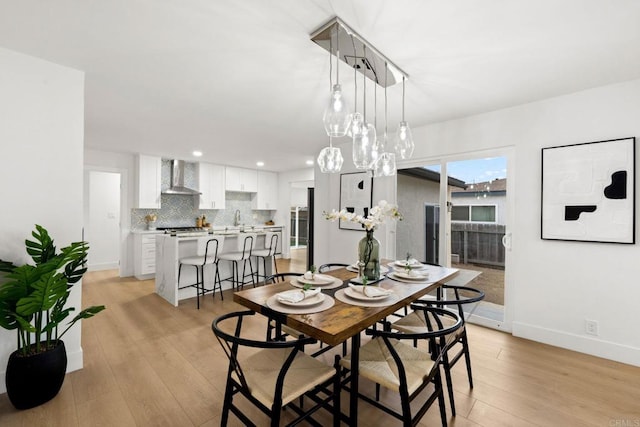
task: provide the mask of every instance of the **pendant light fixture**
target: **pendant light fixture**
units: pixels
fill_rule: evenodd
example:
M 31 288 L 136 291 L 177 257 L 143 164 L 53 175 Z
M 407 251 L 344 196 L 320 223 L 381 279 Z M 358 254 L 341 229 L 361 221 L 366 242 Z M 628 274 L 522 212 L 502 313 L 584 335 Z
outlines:
M 341 153 L 341 149 L 337 147 L 333 147 L 332 142 L 332 137 L 329 137 L 330 142 L 330 146 L 322 149 L 317 159 L 318 164 L 322 173 L 335 173 L 340 172 L 343 162 L 343 157 Z
M 330 98 L 327 107 L 324 112 L 323 119 L 325 129 L 329 137 L 343 137 L 347 132 L 351 118 L 351 115 L 339 81 L 339 59 L 336 65 L 336 84 L 332 85 Z M 332 63 L 333 52 L 332 45 L 333 35 L 330 41 L 330 85 L 331 87 Z M 336 58 L 340 58 L 339 39 L 336 28 Z
M 364 118 L 362 114 L 358 111 L 357 104 L 358 96 L 357 73 L 359 64 L 355 64 L 352 66 L 354 73 L 354 112 L 351 116 L 351 121 L 347 133 L 347 135 L 353 139 L 354 136 L 362 133 L 364 126 Z M 353 35 L 351 35 L 351 41 L 353 52 L 357 51 L 356 50 Z
M 357 169 L 364 170 L 368 170 L 376 159 L 378 155 L 374 151 L 377 140 L 377 135 L 375 127 L 371 123 L 367 122 L 366 105 L 366 75 L 363 73 L 363 125 L 360 133 L 354 134 L 352 140 L 352 156 L 354 165 Z M 363 55 L 366 59 L 366 45 L 363 48 Z
M 403 75 L 402 82 L 402 119 L 399 123 L 394 142 L 394 149 L 396 153 L 402 159 L 407 159 L 412 156 L 414 149 L 414 143 L 411 130 L 405 119 L 405 78 Z
M 392 176 L 396 174 L 396 161 L 394 153 L 386 152 L 382 152 L 374 163 L 373 172 L 373 177 L 388 176 Z M 387 91 L 386 81 L 388 73 L 388 65 L 385 61 L 385 76 L 384 99 L 384 115 L 385 123 L 383 141 L 382 147 L 387 147 L 387 138 L 388 114 Z M 384 151 L 384 148 L 380 149 Z
M 331 96 L 323 118 L 325 129 L 330 138 L 330 146 L 322 149 L 317 161 L 321 171 L 331 173 L 339 171 L 343 161 L 339 148 L 333 147 L 331 138 L 349 135 L 352 141 L 352 158 L 355 168 L 361 170 L 370 170 L 374 176 L 390 176 L 396 174 L 396 153 L 403 159 L 410 157 L 413 151 L 413 142 L 410 129 L 404 118 L 404 81 L 409 76 L 348 26 L 339 17 L 334 17 L 311 34 L 311 40 L 329 52 L 331 57 L 335 54 L 338 59 L 336 71 L 336 85 L 332 80 L 332 59 L 330 58 L 330 86 Z M 367 78 L 385 88 L 385 118 L 384 137 L 378 140 L 375 126 L 367 121 L 366 103 L 367 93 L 366 82 Z M 357 78 L 354 78 L 354 104 L 353 115 L 349 113 L 339 81 L 339 61 L 344 61 L 354 69 L 354 77 L 359 71 L 363 76 L 363 104 L 361 113 L 357 111 L 357 103 L 358 95 Z M 403 92 L 402 118 L 397 135 L 392 147 L 388 140 L 387 125 L 387 87 L 399 83 L 402 78 Z M 380 77 L 383 67 L 385 72 L 385 78 L 381 81 Z M 340 54 L 340 45 L 344 46 L 344 53 Z M 336 47 L 335 53 L 333 47 L 334 39 Z M 377 99 L 377 93 L 374 88 L 374 95 Z

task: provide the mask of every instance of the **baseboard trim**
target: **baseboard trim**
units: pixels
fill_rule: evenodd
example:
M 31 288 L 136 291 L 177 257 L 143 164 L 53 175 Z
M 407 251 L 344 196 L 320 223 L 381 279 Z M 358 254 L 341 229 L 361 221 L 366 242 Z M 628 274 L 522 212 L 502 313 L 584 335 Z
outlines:
M 88 271 L 98 271 L 115 269 L 119 269 L 119 265 L 118 262 L 114 262 L 116 263 L 109 263 L 89 264 L 88 267 Z
M 588 337 L 569 333 L 514 321 L 511 326 L 513 336 L 519 337 L 587 354 L 623 363 L 640 367 L 640 348 L 637 348 L 603 340 L 593 337 Z

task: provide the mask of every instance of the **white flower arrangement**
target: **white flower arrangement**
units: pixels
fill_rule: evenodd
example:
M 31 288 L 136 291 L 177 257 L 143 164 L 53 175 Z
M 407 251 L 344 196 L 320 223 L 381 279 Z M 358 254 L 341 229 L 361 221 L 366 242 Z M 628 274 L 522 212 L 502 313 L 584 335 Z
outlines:
M 330 213 L 323 212 L 325 219 L 332 221 L 340 220 L 363 224 L 361 225 L 368 231 L 374 230 L 388 219 L 401 220 L 402 216 L 396 205 L 388 203 L 386 200 L 381 200 L 378 204 L 371 209 L 368 216 L 364 217 L 364 216 L 349 212 L 344 209 L 337 211 L 334 208 Z

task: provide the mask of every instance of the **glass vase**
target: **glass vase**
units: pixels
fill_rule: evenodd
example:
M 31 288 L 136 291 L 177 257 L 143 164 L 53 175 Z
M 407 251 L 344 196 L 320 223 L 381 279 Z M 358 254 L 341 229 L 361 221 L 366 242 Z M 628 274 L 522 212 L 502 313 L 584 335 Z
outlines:
M 362 275 L 369 281 L 377 281 L 380 277 L 380 260 L 379 256 L 380 244 L 373 234 L 373 230 L 366 230 L 366 236 L 360 240 L 358 247 L 358 259 L 363 267 Z

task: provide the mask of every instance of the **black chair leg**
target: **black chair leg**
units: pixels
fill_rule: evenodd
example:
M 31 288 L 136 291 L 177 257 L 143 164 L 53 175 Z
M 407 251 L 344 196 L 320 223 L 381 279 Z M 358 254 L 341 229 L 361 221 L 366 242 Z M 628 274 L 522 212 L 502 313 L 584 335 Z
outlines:
M 469 382 L 470 388 L 473 388 L 472 372 L 471 365 L 471 361 L 466 331 L 464 331 L 461 337 L 461 342 L 463 346 L 463 350 L 464 352 L 467 369 L 468 378 Z
M 340 400 L 341 389 L 340 362 L 339 364 L 340 358 L 337 354 L 334 360 L 335 375 L 333 387 L 333 423 L 334 427 L 338 427 L 341 423 L 340 419 L 341 415 Z
M 447 385 L 448 393 L 452 414 L 454 417 L 456 414 L 455 404 L 454 397 L 451 370 L 447 353 L 445 352 L 443 357 L 442 364 L 445 373 L 445 377 Z
M 440 411 L 442 426 L 445 427 L 447 426 L 447 420 L 445 402 L 443 390 L 442 380 L 439 367 L 438 371 L 434 377 L 435 387 L 438 393 L 438 400 Z
M 196 267 L 196 289 L 197 305 L 197 309 L 201 308 L 200 307 L 199 301 L 200 293 L 200 269 L 197 265 Z

